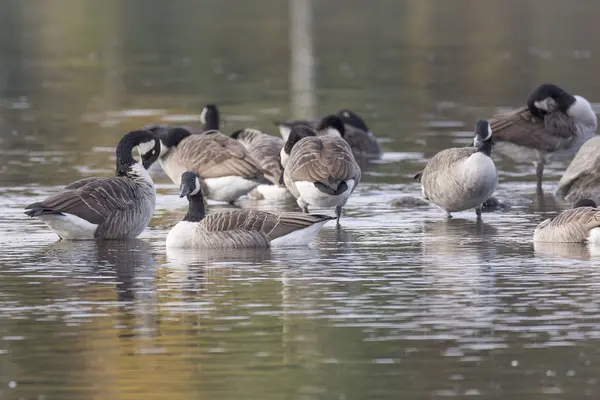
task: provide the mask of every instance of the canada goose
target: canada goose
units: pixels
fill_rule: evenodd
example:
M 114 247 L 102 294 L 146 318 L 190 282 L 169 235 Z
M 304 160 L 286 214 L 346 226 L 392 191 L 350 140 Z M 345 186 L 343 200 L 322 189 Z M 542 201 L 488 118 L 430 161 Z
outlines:
M 580 199 L 590 198 L 600 203 L 600 137 L 596 136 L 584 143 L 572 161 L 560 180 L 555 193 L 560 197 L 572 203 Z
M 206 216 L 204 202 L 199 177 L 195 172 L 187 171 L 181 176 L 180 197 L 187 196 L 189 204 L 188 211 L 184 218 L 173 227 L 168 234 L 166 242 L 166 247 L 195 248 L 262 248 L 280 246 L 307 245 L 320 230 L 324 224 L 334 218 L 329 216 L 321 215 L 310 215 L 292 212 L 277 214 L 262 211 L 245 209 L 229 212 L 216 213 Z
M 255 129 L 246 129 L 233 132 L 230 136 L 242 144 L 256 160 L 260 161 L 262 168 L 266 171 L 265 176 L 271 183 L 270 185 L 262 184 L 248 194 L 251 198 L 283 201 L 293 197 L 285 185 L 279 183 L 280 177 L 283 170 L 280 161 L 280 153 L 285 142 L 281 138 L 272 136 Z
M 203 125 L 203 131 L 214 130 L 220 130 L 220 115 L 217 106 L 213 104 L 206 104 L 203 109 L 200 116 L 201 122 Z
M 594 201 L 589 199 L 581 199 L 575 204 L 574 208 L 564 211 L 553 218 L 547 219 L 540 223 L 536 228 L 534 232 L 533 240 L 540 242 L 549 242 L 578 243 L 591 242 L 600 243 L 600 210 Z
M 341 119 L 344 124 L 345 130 L 344 138 L 350 146 L 356 158 L 363 158 L 378 159 L 382 157 L 382 152 L 377 140 L 364 121 L 359 115 L 352 111 L 347 109 L 342 109 L 335 114 Z M 284 140 L 287 140 L 292 128 L 301 125 L 305 125 L 317 130 L 318 126 L 322 122 L 323 118 L 318 119 L 306 120 L 275 121 Z M 323 134 L 317 131 L 318 135 Z
M 281 162 L 284 169 L 282 176 L 284 183 L 297 200 L 298 205 L 304 212 L 308 212 L 308 206 L 325 207 L 336 207 L 337 222 L 338 226 L 343 207 L 361 179 L 361 171 L 347 142 L 343 139 L 344 131 L 344 126 L 339 117 L 332 115 L 323 119 L 317 130 L 330 133 L 318 137 L 315 131 L 307 126 L 300 125 L 293 128 L 280 155 Z
M 156 129 L 161 142 L 160 163 L 166 173 L 174 183 L 179 184 L 182 173 L 189 170 L 197 172 L 202 180 L 207 198 L 214 200 L 232 203 L 240 197 L 248 193 L 262 183 L 270 183 L 264 176 L 260 164 L 245 148 L 242 144 L 216 130 L 212 130 L 194 134 L 188 129 L 177 127 L 169 129 Z
M 494 141 L 503 143 L 496 143 L 498 152 L 520 162 L 529 162 L 533 161 L 536 165 L 537 185 L 541 190 L 544 164 L 551 160 L 570 160 L 587 140 L 594 136 L 597 125 L 596 115 L 588 101 L 580 96 L 573 96 L 555 85 L 551 84 L 542 84 L 535 89 L 528 98 L 526 106 L 510 112 L 496 116 L 490 121 L 494 134 Z
M 494 163 L 490 156 L 492 147 L 492 128 L 487 120 L 477 121 L 473 147 L 457 148 L 452 148 L 440 151 L 429 161 L 424 170 L 415 175 L 415 179 L 421 181 L 423 197 L 447 212 L 448 219 L 452 217 L 451 213 L 476 208 L 476 216 L 480 219 L 483 203 L 492 196 L 497 185 L 498 179 L 497 171 Z
M 158 157 L 160 152 L 160 141 L 154 133 L 147 131 L 134 131 L 125 135 L 118 144 L 116 151 L 116 176 L 109 178 L 92 177 L 79 180 L 68 185 L 56 194 L 42 201 L 27 206 L 25 214 L 40 219 L 62 239 L 71 240 L 114 239 L 135 238 L 146 228 L 154 212 L 156 194 L 154 184 L 147 170 Z M 141 155 L 141 164 L 137 163 L 132 154 L 132 149 L 137 146 Z

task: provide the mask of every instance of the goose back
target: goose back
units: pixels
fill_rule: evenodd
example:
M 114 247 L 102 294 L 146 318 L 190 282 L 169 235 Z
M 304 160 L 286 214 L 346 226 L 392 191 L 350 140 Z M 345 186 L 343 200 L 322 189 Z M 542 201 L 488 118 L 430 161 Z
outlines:
M 354 180 L 354 188 L 358 184 L 361 178 L 361 171 L 347 142 L 336 133 L 322 136 L 304 138 L 294 145 L 292 149 L 284 170 L 284 182 L 295 197 L 301 196 L 296 186 L 296 182 L 302 181 L 313 182 L 319 182 L 325 185 L 336 185 L 340 182 Z
M 161 159 L 161 165 L 173 182 L 179 184 L 182 173 L 189 170 L 196 171 L 202 179 L 236 176 L 251 179 L 262 178 L 262 169 L 259 162 L 248 152 L 241 143 L 215 130 L 190 135 L 185 138 L 176 146 L 170 149 L 168 154 Z
M 245 129 L 237 135 L 236 140 L 240 142 L 248 151 L 250 155 L 260 162 L 263 169 L 266 171 L 265 176 L 269 181 L 275 185 L 279 185 L 279 179 L 282 172 L 282 167 L 279 158 L 280 152 L 285 143 L 281 138 L 272 136 L 255 129 Z
M 556 194 L 570 202 L 575 202 L 580 199 L 587 198 L 593 199 L 598 203 L 600 199 L 600 137 L 594 137 L 584 143 L 559 181 Z
M 562 212 L 554 218 L 545 220 L 536 227 L 534 234 L 534 241 L 547 242 L 583 242 L 587 241 L 592 230 L 600 227 L 600 209 L 592 207 L 576 207 Z

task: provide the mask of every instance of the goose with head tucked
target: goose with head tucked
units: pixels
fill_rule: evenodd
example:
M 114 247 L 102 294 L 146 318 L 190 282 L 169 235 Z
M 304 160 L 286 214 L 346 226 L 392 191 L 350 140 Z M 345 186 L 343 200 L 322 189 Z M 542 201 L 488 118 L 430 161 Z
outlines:
M 125 135 L 118 144 L 116 151 L 116 176 L 110 178 L 90 177 L 71 183 L 57 193 L 42 201 L 26 206 L 27 216 L 39 218 L 63 240 L 120 239 L 137 237 L 147 226 L 153 215 L 155 204 L 155 186 L 147 170 L 158 157 L 160 152 L 160 143 L 158 137 L 150 131 L 134 131 Z M 141 155 L 141 163 L 136 162 L 131 151 L 137 146 Z
M 206 215 L 200 180 L 197 174 L 192 171 L 187 171 L 181 176 L 180 197 L 187 197 L 189 203 L 187 215 L 171 229 L 167 237 L 166 246 L 170 248 L 259 248 L 307 245 L 327 222 L 335 218 L 330 216 L 305 214 L 296 212 L 274 213 L 248 209 L 217 213 Z
M 562 212 L 553 218 L 547 219 L 540 223 L 535 229 L 533 239 L 536 242 L 588 243 L 593 243 L 600 244 L 600 210 L 592 199 L 582 199 L 575 203 L 574 208 Z
M 363 119 L 356 113 L 348 109 L 342 109 L 335 114 L 340 118 L 344 125 L 345 131 L 344 138 L 348 143 L 356 158 L 379 159 L 382 155 L 382 151 L 376 138 Z M 318 131 L 318 126 L 323 122 L 323 117 L 311 120 L 301 120 L 275 121 L 280 133 L 284 140 L 287 140 L 292 128 L 301 125 L 308 126 L 316 130 L 318 135 L 323 133 Z
M 264 176 L 265 172 L 261 166 L 259 161 L 254 158 L 242 144 L 216 130 L 212 130 L 194 134 L 191 130 L 180 127 L 168 129 L 157 129 L 161 144 L 160 163 L 164 171 L 174 183 L 179 184 L 183 172 L 191 170 L 196 172 L 202 180 L 207 199 L 232 203 L 240 197 L 248 193 L 260 184 L 270 184 L 269 180 Z
M 233 132 L 230 136 L 242 144 L 256 160 L 260 161 L 262 168 L 266 171 L 265 176 L 272 184 L 261 184 L 249 193 L 249 197 L 256 199 L 263 199 L 277 201 L 283 201 L 293 199 L 293 197 L 285 185 L 279 182 L 283 169 L 280 162 L 280 153 L 285 142 L 280 138 L 267 134 L 255 129 L 244 129 Z
M 424 170 L 415 175 L 415 179 L 421 181 L 423 197 L 436 205 L 446 212 L 448 217 L 452 217 L 451 213 L 475 208 L 477 217 L 481 219 L 482 204 L 491 197 L 495 190 L 498 182 L 497 170 L 491 157 L 492 141 L 492 128 L 487 120 L 477 121 L 473 147 L 457 148 L 452 148 L 440 151 L 428 162 Z
M 343 139 L 344 131 L 344 126 L 339 117 L 332 115 L 323 119 L 317 128 L 324 134 L 318 137 L 315 130 L 307 126 L 300 125 L 293 128 L 280 155 L 281 163 L 284 169 L 282 176 L 282 180 L 296 199 L 298 205 L 304 212 L 308 212 L 308 206 L 319 207 L 335 207 L 338 224 L 344 206 L 360 181 L 361 177 L 361 170 L 347 142 Z
M 571 160 L 585 142 L 595 135 L 597 124 L 597 117 L 589 102 L 583 97 L 570 94 L 553 84 L 542 84 L 531 93 L 524 107 L 503 114 L 497 115 L 490 121 L 494 133 L 495 151 L 518 162 L 532 162 L 536 165 L 537 187 L 541 190 L 544 166 L 548 161 L 566 161 Z
M 559 181 L 556 191 L 557 196 L 566 200 L 572 204 L 581 199 L 591 199 L 596 202 L 600 202 L 600 136 L 595 136 L 582 145 L 582 146 Z

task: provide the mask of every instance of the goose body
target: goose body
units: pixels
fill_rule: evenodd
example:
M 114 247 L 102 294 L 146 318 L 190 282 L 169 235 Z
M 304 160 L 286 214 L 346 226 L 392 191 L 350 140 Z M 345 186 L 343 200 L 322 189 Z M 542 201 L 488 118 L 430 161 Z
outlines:
M 580 96 L 574 96 L 551 84 L 544 84 L 537 87 L 530 95 L 526 106 L 509 112 L 497 115 L 490 121 L 494 133 L 495 151 L 522 163 L 534 162 L 537 166 L 536 171 L 538 187 L 541 187 L 544 166 L 547 161 L 568 161 L 574 156 L 585 142 L 595 135 L 597 124 L 596 115 L 588 101 Z
M 485 201 L 492 196 L 496 188 L 498 180 L 497 170 L 491 157 L 492 131 L 487 121 L 478 121 L 473 148 L 453 148 L 440 151 L 429 161 L 424 170 L 414 177 L 421 182 L 423 197 L 441 208 L 451 217 L 451 213 L 475 208 L 479 218 L 481 214 L 481 209 Z
M 345 109 L 337 112 L 336 115 L 343 121 L 345 130 L 344 138 L 348 143 L 352 151 L 356 158 L 380 159 L 382 155 L 382 151 L 376 138 L 362 118 L 350 110 Z M 292 129 L 297 126 L 303 125 L 308 126 L 316 130 L 318 135 L 327 133 L 318 130 L 318 126 L 323 122 L 323 117 L 311 120 L 300 120 L 278 121 L 275 122 L 284 140 L 287 140 Z
M 269 183 L 260 164 L 246 149 L 242 144 L 218 131 L 213 130 L 194 134 L 188 129 L 176 127 L 176 128 L 158 130 L 161 144 L 160 164 L 165 172 L 175 184 L 180 184 L 180 179 L 183 173 L 189 170 L 195 171 L 202 179 L 207 198 L 218 201 L 231 202 L 248 193 L 262 183 Z
M 155 189 L 153 181 L 146 170 L 157 159 L 160 152 L 160 145 L 158 137 L 149 131 L 136 131 L 126 134 L 116 149 L 117 164 L 116 177 L 102 178 L 97 177 L 87 178 L 71 183 L 54 195 L 41 202 L 34 203 L 26 207 L 26 215 L 40 219 L 62 239 L 71 240 L 114 239 L 135 238 L 146 228 L 153 214 L 155 205 Z M 132 155 L 132 149 L 137 146 L 142 156 L 142 163 L 137 163 Z
M 581 199 L 591 199 L 596 202 L 600 202 L 600 137 L 596 136 L 584 143 L 559 181 L 556 191 L 557 196 L 563 198 L 571 203 L 574 203 Z
M 593 201 L 586 199 L 582 199 L 577 202 L 574 208 L 562 212 L 554 218 L 546 219 L 537 226 L 534 232 L 533 240 L 537 242 L 587 243 L 600 243 L 600 210 Z
M 259 161 L 265 173 L 265 177 L 270 181 L 270 184 L 261 184 L 248 194 L 251 198 L 278 201 L 285 201 L 294 198 L 285 185 L 279 183 L 281 174 L 283 170 L 280 161 L 280 153 L 285 142 L 281 138 L 275 137 L 254 129 L 245 129 L 233 132 L 232 137 L 241 143 L 255 159 Z
M 308 212 L 308 206 L 321 207 L 336 207 L 336 213 L 339 221 L 342 209 L 360 181 L 361 177 L 361 171 L 348 144 L 343 138 L 344 128 L 339 118 L 332 116 L 330 120 L 326 120 L 320 130 L 331 132 L 321 136 L 317 136 L 314 130 L 306 126 L 298 126 L 293 129 L 282 151 L 280 157 L 284 170 L 282 178 L 285 184 L 296 199 L 299 206 L 303 211 Z
M 187 196 L 189 203 L 188 212 L 184 218 L 172 228 L 167 237 L 166 246 L 170 248 L 263 248 L 279 246 L 286 246 L 307 245 L 327 222 L 334 218 L 321 215 L 310 215 L 292 212 L 277 214 L 255 210 L 239 210 L 228 212 L 217 213 L 206 216 L 200 182 L 197 175 L 191 171 L 183 174 L 181 181 L 181 197 Z

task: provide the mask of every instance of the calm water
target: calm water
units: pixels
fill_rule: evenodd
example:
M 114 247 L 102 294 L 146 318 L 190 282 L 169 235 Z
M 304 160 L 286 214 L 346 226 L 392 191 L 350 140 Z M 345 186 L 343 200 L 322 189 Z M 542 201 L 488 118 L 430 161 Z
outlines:
M 51 0 L 36 2 L 0 0 L 0 261 L 0 399 L 423 399 L 470 396 L 493 399 L 597 398 L 600 391 L 600 261 L 596 250 L 577 246 L 536 246 L 530 240 L 536 223 L 564 207 L 550 195 L 566 165 L 554 164 L 548 168 L 544 196 L 535 195 L 532 167 L 496 160 L 502 176 L 497 196 L 512 206 L 508 211 L 485 213 L 483 222 L 475 222 L 474 212 L 459 213 L 450 222 L 434 207 L 411 209 L 392 206 L 394 198 L 420 193 L 411 178 L 437 150 L 469 142 L 474 121 L 507 106 L 519 106 L 535 84 L 551 81 L 600 103 L 599 1 L 418 1 L 294 0 L 294 19 L 290 19 L 287 2 L 276 0 L 133 1 Z M 123 133 L 151 122 L 198 123 L 199 111 L 207 101 L 221 105 L 225 132 L 252 125 L 274 133 L 271 119 L 322 114 L 347 106 L 361 113 L 381 140 L 386 156 L 363 173 L 363 181 L 347 206 L 340 231 L 327 225 L 310 248 L 219 252 L 164 251 L 166 232 L 185 214 L 186 204 L 159 169 L 153 169 L 158 191 L 157 210 L 149 228 L 135 241 L 119 243 L 63 243 L 41 223 L 26 218 L 21 208 L 50 194 L 77 178 L 114 173 L 114 147 Z M 284 211 L 285 206 L 241 200 L 236 206 Z M 211 203 L 210 212 L 232 207 Z

